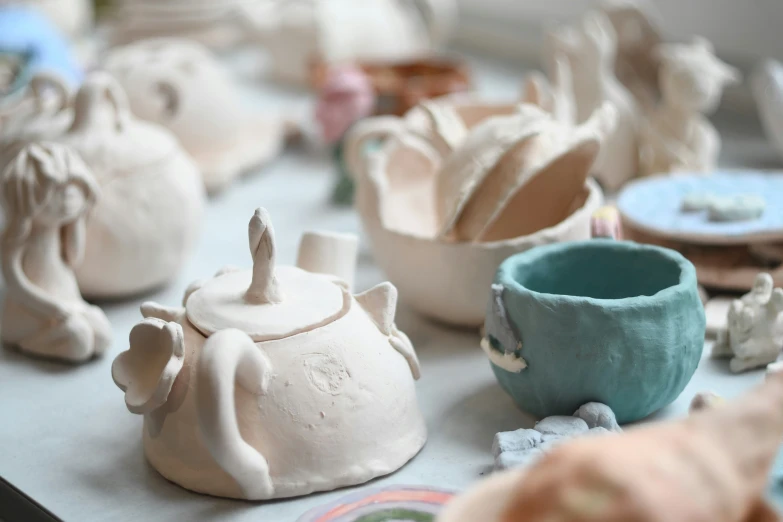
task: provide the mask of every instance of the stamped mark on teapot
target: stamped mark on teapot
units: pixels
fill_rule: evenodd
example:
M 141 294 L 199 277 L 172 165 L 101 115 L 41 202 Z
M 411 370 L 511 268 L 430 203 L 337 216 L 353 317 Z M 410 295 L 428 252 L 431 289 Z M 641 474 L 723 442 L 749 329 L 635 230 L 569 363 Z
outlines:
M 336 395 L 340 394 L 345 383 L 351 378 L 350 374 L 342 361 L 337 357 L 332 354 L 320 353 L 311 353 L 302 355 L 305 375 L 312 386 L 324 394 Z

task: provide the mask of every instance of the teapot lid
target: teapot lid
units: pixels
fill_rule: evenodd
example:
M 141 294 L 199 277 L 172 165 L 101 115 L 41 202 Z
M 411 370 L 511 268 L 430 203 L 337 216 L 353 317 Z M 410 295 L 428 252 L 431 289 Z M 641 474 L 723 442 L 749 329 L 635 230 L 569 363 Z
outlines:
M 277 340 L 306 332 L 327 324 L 342 316 L 350 304 L 350 295 L 346 289 L 323 275 L 314 274 L 293 266 L 275 267 L 274 232 L 266 209 L 258 208 L 251 219 L 249 226 L 249 242 L 254 265 L 252 269 L 224 273 L 206 282 L 187 298 L 186 307 L 188 320 L 206 336 L 227 328 L 235 328 L 244 332 L 255 342 Z

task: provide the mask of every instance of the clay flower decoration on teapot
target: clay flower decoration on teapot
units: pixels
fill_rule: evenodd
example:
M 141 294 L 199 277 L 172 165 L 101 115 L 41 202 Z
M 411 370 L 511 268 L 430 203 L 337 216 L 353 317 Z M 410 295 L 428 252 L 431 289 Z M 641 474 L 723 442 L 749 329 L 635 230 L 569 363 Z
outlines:
M 141 306 L 145 319 L 131 330 L 130 349 L 116 357 L 111 372 L 131 412 L 144 415 L 144 455 L 162 475 L 188 489 L 213 495 L 258 500 L 294 496 L 356 484 L 395 471 L 415 455 L 425 443 L 426 429 L 416 401 L 414 382 L 420 375 L 419 363 L 410 340 L 395 326 L 396 287 L 386 282 L 355 296 L 349 291 L 357 256 L 357 237 L 343 234 L 309 233 L 302 239 L 297 266 L 277 266 L 274 230 L 266 210 L 258 209 L 250 220 L 248 234 L 253 266 L 249 271 L 226 267 L 209 280 L 194 282 L 185 292 L 183 307 L 168 307 L 150 302 Z
M 24 147 L 4 170 L 2 177 L 2 194 L 7 223 L 2 240 L 2 268 L 7 287 L 1 329 L 3 342 L 19 347 L 22 351 L 44 357 L 80 362 L 103 353 L 111 342 L 111 326 L 100 308 L 87 304 L 82 298 L 72 269 L 80 264 L 85 245 L 86 215 L 95 203 L 99 189 L 88 168 L 74 152 L 62 145 L 43 142 Z
M 354 123 L 372 114 L 375 104 L 375 93 L 369 77 L 357 66 L 344 65 L 328 68 L 326 79 L 318 94 L 315 117 L 320 127 L 323 138 L 327 144 L 333 147 L 334 158 L 339 167 L 339 180 L 334 190 L 332 199 L 337 203 L 350 204 L 353 200 L 353 181 L 346 169 L 343 157 L 343 138 Z
M 200 168 L 207 190 L 212 193 L 223 189 L 240 175 L 271 160 L 281 153 L 285 140 L 286 126 L 281 116 L 261 114 L 242 103 L 242 94 L 230 74 L 207 48 L 193 41 L 173 38 L 160 38 L 143 41 L 111 50 L 104 62 L 103 67 L 116 78 L 127 94 L 131 110 L 137 117 L 162 125 L 171 131 Z
M 783 349 L 783 289 L 774 288 L 772 276 L 762 273 L 757 275 L 754 285 L 750 292 L 740 298 L 733 301 L 728 312 L 728 331 L 721 331 L 713 348 L 712 355 L 717 358 L 732 357 L 729 368 L 734 372 L 741 372 L 767 365 L 777 360 Z
M 780 517 L 766 500 L 769 476 L 783 437 L 783 374 L 777 365 L 769 371 L 765 383 L 736 401 L 707 405 L 681 420 L 648 424 L 630 429 L 611 437 L 584 437 L 559 445 L 524 472 L 515 471 L 497 475 L 448 504 L 436 521 L 444 522 L 539 522 L 559 520 L 571 522 L 685 522 L 702 521 L 725 522 L 778 522 Z
M 721 145 L 719 134 L 703 114 L 710 114 L 717 108 L 724 88 L 741 80 L 740 72 L 715 57 L 712 44 L 703 38 L 696 37 L 691 44 L 662 44 L 657 49 L 662 63 L 659 74 L 662 102 L 643 129 L 640 147 L 640 172 L 645 175 L 683 171 L 709 172 L 715 168 Z

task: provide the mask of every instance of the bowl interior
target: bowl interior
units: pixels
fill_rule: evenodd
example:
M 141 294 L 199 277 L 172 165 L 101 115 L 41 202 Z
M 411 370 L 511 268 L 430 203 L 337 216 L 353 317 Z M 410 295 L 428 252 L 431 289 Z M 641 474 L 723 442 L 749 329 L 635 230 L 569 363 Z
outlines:
M 677 285 L 680 281 L 682 270 L 677 260 L 657 249 L 634 246 L 624 247 L 625 243 L 593 240 L 588 242 L 567 244 L 562 248 L 554 249 L 526 263 L 520 263 L 513 269 L 512 278 L 521 286 L 538 293 L 602 299 L 620 299 L 642 296 L 652 296 L 663 290 Z

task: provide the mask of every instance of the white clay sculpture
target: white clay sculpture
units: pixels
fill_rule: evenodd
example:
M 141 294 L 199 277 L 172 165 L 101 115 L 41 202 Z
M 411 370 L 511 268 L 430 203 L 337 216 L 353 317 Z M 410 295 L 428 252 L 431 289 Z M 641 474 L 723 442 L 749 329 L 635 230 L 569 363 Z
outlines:
M 207 48 L 193 41 L 171 38 L 159 38 L 147 40 L 111 50 L 104 62 L 103 67 L 116 78 L 127 94 L 131 109 L 136 117 L 159 124 L 169 129 L 199 166 L 208 192 L 215 192 L 226 187 L 230 182 L 249 169 L 271 160 L 281 152 L 285 141 L 285 125 L 282 118 L 252 110 L 242 103 L 242 94 L 237 87 L 234 80 Z
M 341 235 L 310 233 L 300 246 L 299 261 L 308 268 L 276 265 L 275 236 L 267 211 L 258 208 L 250 222 L 248 232 L 253 269 L 224 268 L 212 279 L 193 283 L 186 292 L 182 307 L 169 307 L 147 302 L 141 307 L 144 320 L 132 329 L 129 350 L 117 356 L 112 367 L 113 380 L 124 392 L 129 411 L 144 415 L 143 441 L 147 460 L 166 478 L 186 488 L 211 495 L 258 500 L 295 496 L 358 484 L 395 471 L 420 451 L 426 439 L 426 429 L 417 402 L 414 383 L 421 373 L 411 341 L 394 324 L 397 290 L 387 282 L 353 296 L 344 277 L 351 278 L 356 261 L 356 238 Z
M 719 333 L 712 352 L 713 357 L 731 357 L 730 368 L 733 372 L 737 373 L 764 366 L 777 360 L 783 348 L 783 289 L 773 287 L 773 280 L 769 274 L 762 273 L 757 276 L 754 285 L 750 292 L 739 299 L 733 301 L 728 311 L 728 331 Z
M 63 145 L 41 142 L 24 147 L 5 169 L 2 176 L 2 196 L 7 222 L 2 238 L 2 269 L 7 288 L 2 319 L 2 341 L 33 355 L 75 362 L 82 362 L 103 353 L 111 342 L 111 326 L 100 308 L 87 304 L 82 298 L 72 269 L 79 265 L 84 252 L 87 214 L 98 198 L 99 188 L 87 166 L 73 151 Z
M 691 44 L 663 44 L 657 49 L 662 63 L 659 73 L 662 102 L 642 129 L 640 148 L 640 174 L 645 175 L 668 173 L 677 171 L 708 172 L 715 168 L 721 145 L 718 132 L 704 116 L 714 111 L 719 104 L 723 90 L 726 86 L 740 81 L 741 77 L 739 72 L 715 57 L 711 43 L 702 38 L 696 37 Z
M 602 12 L 588 12 L 578 25 L 560 27 L 548 34 L 548 44 L 545 49 L 545 62 L 551 79 L 557 77 L 561 60 L 566 60 L 571 72 L 577 123 L 583 123 L 604 103 L 609 102 L 616 111 L 616 123 L 613 130 L 606 137 L 605 144 L 593 170 L 595 176 L 608 190 L 616 190 L 638 173 L 638 143 L 637 139 L 640 116 L 640 109 L 636 100 L 628 90 L 615 76 L 615 66 L 618 50 L 617 36 L 609 19 Z

